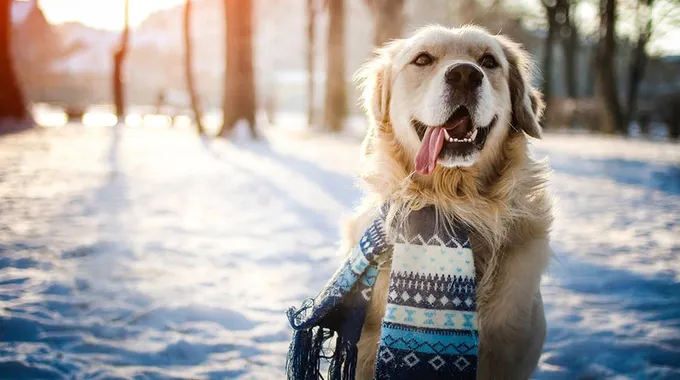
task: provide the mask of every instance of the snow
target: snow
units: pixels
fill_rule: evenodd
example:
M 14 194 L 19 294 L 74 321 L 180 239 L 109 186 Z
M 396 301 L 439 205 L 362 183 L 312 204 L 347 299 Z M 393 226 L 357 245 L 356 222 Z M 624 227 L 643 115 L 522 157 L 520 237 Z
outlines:
M 276 120 L 288 128 L 266 129 L 267 140 L 253 143 L 240 138 L 233 142 L 199 140 L 190 130 L 142 126 L 116 127 L 65 125 L 0 137 L 0 327 L 0 372 L 3 377 L 104 378 L 219 378 L 282 379 L 284 358 L 291 334 L 283 311 L 318 290 L 337 267 L 338 224 L 360 197 L 353 180 L 358 163 L 359 140 L 350 134 L 336 137 L 305 133 L 289 124 L 297 119 L 283 115 Z M 542 285 L 550 329 L 536 379 L 614 378 L 680 378 L 680 150 L 678 145 L 589 136 L 549 135 L 532 148 L 538 157 L 548 156 L 553 169 L 551 187 L 558 198 L 559 209 L 552 240 L 557 256 Z

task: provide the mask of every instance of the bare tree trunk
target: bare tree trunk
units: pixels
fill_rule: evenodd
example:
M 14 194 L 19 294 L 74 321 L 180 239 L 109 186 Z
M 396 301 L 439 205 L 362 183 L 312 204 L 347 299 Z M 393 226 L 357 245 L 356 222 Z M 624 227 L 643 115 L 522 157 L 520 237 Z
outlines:
M 672 119 L 674 120 L 668 125 L 669 135 L 669 137 L 673 140 L 678 140 L 680 137 L 680 120 L 676 119 Z
M 574 16 L 575 4 L 571 4 L 566 0 L 560 0 L 561 9 L 564 13 L 564 17 L 565 21 L 561 28 L 560 32 L 562 40 L 562 47 L 564 52 L 565 66 L 565 76 L 567 95 L 571 98 L 576 98 L 579 96 L 578 91 L 578 73 L 579 43 L 578 29 L 575 26 Z
M 115 110 L 118 120 L 123 121 L 126 114 L 125 109 L 124 91 L 123 70 L 124 61 L 127 54 L 129 38 L 129 0 L 124 0 L 124 26 L 121 38 L 120 44 L 114 54 L 113 86 Z
M 314 55 L 315 37 L 315 21 L 316 17 L 315 0 L 307 0 L 307 16 L 308 20 L 307 29 L 307 69 L 308 73 L 307 94 L 307 119 L 309 127 L 313 126 L 315 117 L 314 112 L 315 74 L 314 63 L 315 53 Z
M 648 59 L 646 48 L 648 42 L 651 36 L 653 24 L 652 23 L 652 12 L 653 0 L 641 0 L 638 6 L 644 6 L 644 27 L 639 31 L 637 44 L 633 52 L 633 56 L 630 63 L 629 72 L 629 80 L 627 106 L 627 113 L 625 119 L 626 124 L 636 119 L 637 105 L 638 96 L 640 83 L 644 77 L 646 66 Z M 646 135 L 649 133 L 648 127 L 648 123 L 641 123 L 641 132 Z M 640 12 L 640 8 L 638 8 L 638 13 Z
M 365 0 L 374 18 L 375 27 L 374 36 L 374 46 L 378 47 L 381 46 L 390 40 L 401 36 L 404 22 L 404 11 L 403 13 L 404 0 Z
M 345 60 L 344 29 L 345 18 L 344 9 L 344 0 L 328 0 L 329 21 L 328 32 L 326 88 L 325 105 L 325 121 L 327 126 L 330 131 L 337 132 L 343 129 L 348 110 L 347 108 L 345 70 Z
M 202 114 L 200 106 L 200 101 L 195 90 L 194 77 L 193 79 L 192 56 L 191 29 L 191 20 L 192 0 L 186 0 L 184 14 L 184 36 L 185 58 L 185 68 L 186 84 L 190 99 L 192 109 L 197 128 L 198 135 L 204 135 L 205 131 L 202 122 Z
M 548 28 L 547 35 L 545 40 L 542 73 L 543 84 L 542 85 L 542 91 L 544 95 L 546 103 L 546 108 L 550 107 L 551 100 L 553 96 L 552 89 L 554 55 L 554 47 L 558 29 L 558 25 L 556 19 L 556 13 L 557 9 L 556 5 L 549 6 L 544 2 L 548 24 Z
M 665 99 L 661 109 L 662 111 L 661 115 L 664 121 L 667 125 L 669 138 L 673 140 L 678 140 L 680 137 L 680 95 L 676 94 L 670 96 Z
M 252 0 L 225 0 L 224 4 L 226 27 L 226 49 L 225 90 L 223 102 L 223 125 L 218 135 L 225 137 L 231 132 L 238 121 L 243 119 L 248 123 L 252 137 L 257 139 L 256 126 L 256 113 L 252 41 L 253 33 Z
M 0 0 L 0 104 L 0 119 L 5 118 L 20 120 L 24 120 L 28 118 L 28 114 L 23 94 L 18 82 L 15 69 L 12 60 L 12 48 L 11 46 L 12 32 L 11 12 L 12 0 Z M 3 133 L 3 125 L 0 123 L 0 133 Z
M 597 60 L 596 95 L 603 106 L 602 109 L 603 114 L 602 121 L 604 124 L 602 130 L 606 133 L 613 133 L 617 132 L 627 134 L 628 127 L 623 123 L 621 110 L 618 98 L 618 93 L 615 76 L 615 66 L 614 64 L 616 51 L 615 40 L 616 0 L 601 0 L 600 5 L 600 39 L 598 43 Z
M 635 120 L 637 111 L 637 103 L 640 83 L 643 79 L 648 57 L 646 53 L 646 47 L 647 41 L 646 36 L 640 35 L 636 46 L 633 55 L 630 65 L 629 78 L 629 87 L 627 103 L 627 109 L 626 122 L 629 123 L 634 120 Z M 642 134 L 648 134 L 649 130 L 643 129 Z
M 668 130 L 669 138 L 673 140 L 677 140 L 680 139 L 680 118 L 678 114 L 680 114 L 680 112 L 676 111 L 676 115 L 668 121 Z

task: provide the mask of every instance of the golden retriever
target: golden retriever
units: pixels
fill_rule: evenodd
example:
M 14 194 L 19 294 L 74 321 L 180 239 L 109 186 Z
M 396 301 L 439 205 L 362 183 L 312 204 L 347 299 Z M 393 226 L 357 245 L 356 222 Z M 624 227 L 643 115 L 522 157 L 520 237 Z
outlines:
M 363 200 L 343 232 L 343 247 L 350 247 L 356 243 L 384 202 L 391 201 L 388 219 L 428 205 L 435 205 L 444 222 L 459 219 L 472 227 L 471 240 L 475 257 L 480 345 L 478 375 L 480 379 L 527 379 L 536 368 L 546 333 L 545 320 L 539 282 L 550 256 L 549 232 L 552 221 L 552 198 L 546 188 L 548 167 L 529 156 L 528 137 L 541 138 L 539 120 L 543 111 L 542 96 L 531 84 L 532 65 L 527 53 L 517 44 L 502 36 L 492 35 L 477 27 L 448 28 L 428 25 L 409 38 L 396 40 L 379 49 L 375 57 L 356 74 L 363 86 L 363 102 L 370 124 L 363 142 L 360 175 L 365 191 Z M 382 318 L 386 301 L 390 264 L 389 259 L 382 264 L 359 345 L 358 379 L 370 379 L 373 375 Z

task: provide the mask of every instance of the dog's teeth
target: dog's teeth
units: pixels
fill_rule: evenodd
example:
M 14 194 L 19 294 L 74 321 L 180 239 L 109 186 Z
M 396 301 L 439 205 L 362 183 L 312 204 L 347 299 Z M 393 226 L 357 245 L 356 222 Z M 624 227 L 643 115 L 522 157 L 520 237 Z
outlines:
M 451 137 L 450 136 L 445 128 L 444 129 L 445 137 L 450 140 Z
M 478 130 L 476 129 L 475 129 L 470 137 L 471 140 L 474 140 L 476 138 Z
M 449 142 L 454 142 L 454 139 L 450 137 L 448 139 Z

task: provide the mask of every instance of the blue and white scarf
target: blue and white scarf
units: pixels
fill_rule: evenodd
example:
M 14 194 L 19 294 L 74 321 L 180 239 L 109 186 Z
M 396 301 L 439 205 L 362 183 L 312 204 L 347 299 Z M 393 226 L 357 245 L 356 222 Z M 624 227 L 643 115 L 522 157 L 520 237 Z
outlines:
M 357 347 L 380 262 L 393 254 L 386 309 L 383 317 L 374 379 L 475 379 L 477 370 L 478 334 L 475 293 L 476 284 L 473 255 L 464 225 L 438 228 L 435 207 L 428 207 L 411 213 L 395 232 L 393 240 L 388 241 L 384 223 L 384 214 L 375 220 L 352 250 L 347 259 L 317 296 L 304 302 L 300 308 L 291 308 L 286 312 L 294 332 L 287 360 L 287 375 L 289 380 L 314 380 L 322 378 L 321 359 L 329 359 L 328 380 L 347 380 L 356 378 Z M 327 355 L 324 343 L 335 336 L 335 348 Z

